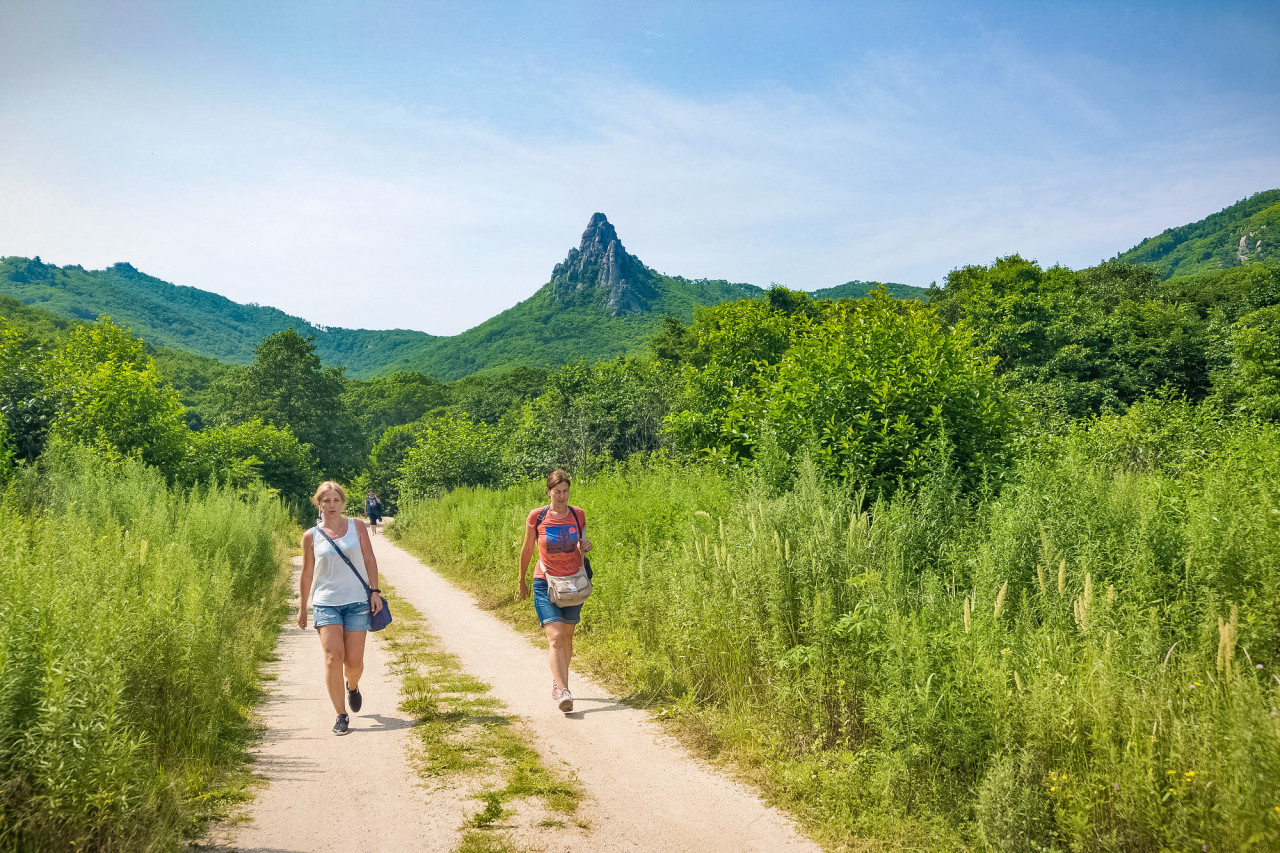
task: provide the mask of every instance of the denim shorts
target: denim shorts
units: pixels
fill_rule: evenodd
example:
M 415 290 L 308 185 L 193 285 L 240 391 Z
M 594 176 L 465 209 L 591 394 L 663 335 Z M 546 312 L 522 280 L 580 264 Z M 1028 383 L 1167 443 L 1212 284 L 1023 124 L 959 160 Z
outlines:
M 341 625 L 345 631 L 369 631 L 371 626 L 370 621 L 370 609 L 367 601 L 359 601 L 351 603 L 331 606 L 317 604 L 313 605 L 313 627 L 318 628 L 329 625 Z
M 543 578 L 535 578 L 533 582 L 533 599 L 536 612 L 542 625 L 559 622 L 574 625 L 580 623 L 582 604 L 564 607 L 557 605 L 549 599 L 547 580 Z

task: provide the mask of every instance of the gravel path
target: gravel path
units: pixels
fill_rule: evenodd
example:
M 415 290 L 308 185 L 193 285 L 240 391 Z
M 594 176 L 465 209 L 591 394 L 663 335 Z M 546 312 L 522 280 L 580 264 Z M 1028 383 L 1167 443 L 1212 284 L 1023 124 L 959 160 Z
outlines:
M 762 803 L 757 794 L 690 756 L 642 712 L 621 704 L 577 672 L 571 678 L 576 711 L 564 716 L 552 704 L 546 652 L 476 606 L 473 599 L 381 535 L 373 538 L 381 574 L 394 589 L 423 613 L 431 630 L 467 672 L 490 684 L 495 696 L 534 731 L 533 743 L 549 767 L 571 768 L 588 794 L 576 815 L 589 823 L 588 845 L 592 851 L 814 851 L 820 849 L 799 834 L 790 818 Z M 336 738 L 329 731 L 334 716 L 322 688 L 319 646 L 312 631 L 285 630 L 275 685 L 263 713 L 268 728 L 257 768 L 268 783 L 249 812 L 250 822 L 234 827 L 216 842 L 225 849 L 248 851 L 453 850 L 460 840 L 459 827 L 475 809 L 456 789 L 423 787 L 407 758 L 412 747 L 409 718 L 388 697 L 398 694 L 377 641 L 370 642 L 364 679 L 365 711 L 352 717 L 351 735 Z M 517 839 L 521 846 L 537 845 L 536 839 Z

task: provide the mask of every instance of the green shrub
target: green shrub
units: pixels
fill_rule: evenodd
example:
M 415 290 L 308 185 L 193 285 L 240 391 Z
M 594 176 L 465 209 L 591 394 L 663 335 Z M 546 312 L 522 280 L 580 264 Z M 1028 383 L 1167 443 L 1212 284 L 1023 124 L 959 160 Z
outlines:
M 294 503 L 303 502 L 310 498 L 320 479 L 314 455 L 308 446 L 301 444 L 287 428 L 279 428 L 255 419 L 233 426 L 215 427 L 191 434 L 188 465 L 190 476 L 197 480 L 208 480 L 238 488 L 261 482 Z
M 48 369 L 52 380 L 52 392 L 57 401 L 57 412 L 51 427 L 51 434 L 65 440 L 85 443 L 106 454 L 137 457 L 171 475 L 177 474 L 186 455 L 187 430 L 178 396 L 172 389 L 163 386 L 143 342 L 105 317 L 91 325 L 74 327 L 61 347 L 53 353 Z
M 464 418 L 445 416 L 426 421 L 416 430 L 417 442 L 405 455 L 398 484 L 400 494 L 420 497 L 437 495 L 462 486 L 496 486 L 502 482 L 504 475 L 496 430 L 483 424 L 476 424 Z
M 770 373 L 759 395 L 740 395 L 728 408 L 725 420 L 752 438 L 769 437 L 792 458 L 809 451 L 827 473 L 874 494 L 890 492 L 899 480 L 920 477 L 930 465 L 930 450 L 945 441 L 951 461 L 972 484 L 986 471 L 1007 467 L 1007 449 L 1016 424 L 1014 408 L 997 387 L 991 359 L 980 358 L 968 333 L 946 327 L 932 311 L 915 302 L 902 302 L 879 291 L 862 300 L 836 303 L 827 307 L 814 327 L 798 338 Z

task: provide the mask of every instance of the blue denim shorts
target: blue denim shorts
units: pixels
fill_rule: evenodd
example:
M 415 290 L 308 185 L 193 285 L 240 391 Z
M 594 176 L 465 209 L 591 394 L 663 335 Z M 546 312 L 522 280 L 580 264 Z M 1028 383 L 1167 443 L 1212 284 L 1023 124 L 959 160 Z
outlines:
M 533 599 L 536 612 L 542 625 L 559 622 L 574 625 L 580 623 L 582 604 L 562 607 L 555 604 L 549 598 L 547 581 L 542 578 L 535 578 L 533 582 Z
M 317 604 L 313 605 L 313 624 L 315 628 L 331 625 L 341 625 L 345 631 L 370 631 L 370 609 L 367 601 L 359 601 L 346 604 L 333 606 Z

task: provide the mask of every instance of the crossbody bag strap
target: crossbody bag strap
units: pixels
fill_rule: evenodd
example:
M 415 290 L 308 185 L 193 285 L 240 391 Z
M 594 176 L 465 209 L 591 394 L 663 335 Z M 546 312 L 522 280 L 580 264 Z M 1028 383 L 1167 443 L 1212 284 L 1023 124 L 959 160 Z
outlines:
M 366 595 L 372 595 L 372 590 L 351 561 L 331 537 L 318 525 L 313 529 L 322 535 L 332 546 L 337 553 L 350 568 L 366 591 Z M 349 520 L 349 524 L 353 523 Z

